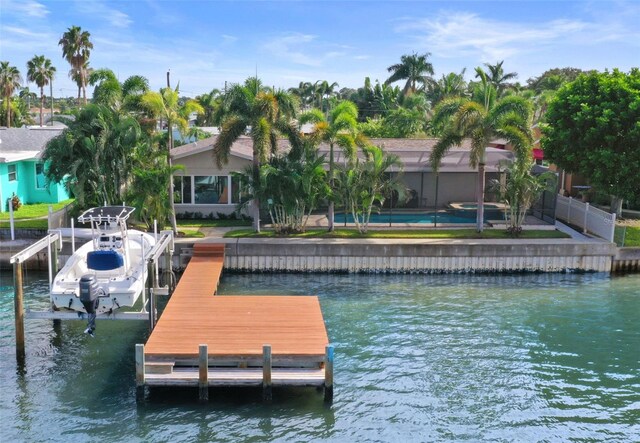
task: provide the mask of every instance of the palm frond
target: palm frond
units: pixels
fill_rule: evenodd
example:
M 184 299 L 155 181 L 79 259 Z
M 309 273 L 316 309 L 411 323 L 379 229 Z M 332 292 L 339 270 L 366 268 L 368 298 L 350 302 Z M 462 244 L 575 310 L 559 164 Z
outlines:
M 224 165 L 228 163 L 231 147 L 236 140 L 243 134 L 247 127 L 247 126 L 244 120 L 237 116 L 233 116 L 228 118 L 223 124 L 220 132 L 214 144 L 213 153 L 217 166 L 221 169 Z

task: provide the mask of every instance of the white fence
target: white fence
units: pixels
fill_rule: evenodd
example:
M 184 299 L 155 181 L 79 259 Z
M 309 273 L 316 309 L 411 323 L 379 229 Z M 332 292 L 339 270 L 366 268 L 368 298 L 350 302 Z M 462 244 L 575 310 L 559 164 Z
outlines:
M 555 213 L 557 218 L 567 222 L 568 224 L 582 228 L 585 233 L 589 232 L 613 243 L 614 237 L 616 214 L 609 213 L 572 198 L 559 195 L 557 197 Z

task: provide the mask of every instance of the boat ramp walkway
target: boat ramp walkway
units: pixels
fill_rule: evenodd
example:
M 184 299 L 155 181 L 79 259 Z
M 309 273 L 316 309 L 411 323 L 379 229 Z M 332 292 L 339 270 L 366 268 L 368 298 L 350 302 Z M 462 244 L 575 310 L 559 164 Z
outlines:
M 270 400 L 273 386 L 309 386 L 324 387 L 326 400 L 331 400 L 333 393 L 333 348 L 329 343 L 319 302 L 317 296 L 215 295 L 224 264 L 224 244 L 195 244 L 193 256 L 145 345 L 136 344 L 136 379 L 139 396 L 144 396 L 144 386 L 198 387 L 200 400 L 208 400 L 209 387 L 234 386 L 249 386 L 262 387 L 264 398 Z

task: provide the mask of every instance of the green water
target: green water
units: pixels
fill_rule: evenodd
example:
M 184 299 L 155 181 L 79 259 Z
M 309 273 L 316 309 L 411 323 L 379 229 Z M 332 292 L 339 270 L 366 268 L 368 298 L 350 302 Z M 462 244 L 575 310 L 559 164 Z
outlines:
M 349 442 L 372 441 L 589 441 L 640 442 L 640 276 L 610 277 L 599 275 L 523 275 L 507 276 L 451 275 L 224 275 L 221 293 L 319 294 L 330 339 L 336 348 L 335 399 L 331 406 L 323 404 L 322 393 L 313 389 L 275 390 L 273 404 L 262 404 L 260 390 L 212 390 L 209 404 L 198 404 L 196 391 L 152 390 L 144 404 L 135 404 L 133 345 L 146 339 L 146 324 L 99 322 L 95 339 L 82 334 L 83 322 L 64 322 L 58 333 L 49 321 L 27 320 L 27 373 L 18 371 L 14 356 L 13 306 L 11 274 L 1 273 L 0 282 L 0 441 L 326 441 Z M 44 275 L 27 273 L 28 304 L 34 308 L 47 306 L 41 279 Z

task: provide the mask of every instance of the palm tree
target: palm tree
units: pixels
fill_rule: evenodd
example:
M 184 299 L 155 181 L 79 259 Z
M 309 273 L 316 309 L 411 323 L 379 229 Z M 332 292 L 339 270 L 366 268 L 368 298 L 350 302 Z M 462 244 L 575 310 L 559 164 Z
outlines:
M 444 73 L 439 80 L 431 80 L 426 84 L 425 91 L 427 97 L 434 106 L 444 99 L 448 98 L 465 96 L 467 85 L 464 79 L 464 76 L 466 69 L 463 69 L 459 74 L 452 72 L 446 75 Z
M 431 166 L 436 173 L 446 152 L 454 146 L 459 146 L 465 138 L 471 139 L 470 165 L 474 168 L 478 167 L 478 176 L 476 193 L 477 199 L 477 231 L 482 233 L 484 221 L 484 193 L 485 183 L 484 166 L 485 149 L 490 141 L 496 137 L 504 138 L 515 148 L 516 161 L 523 162 L 530 158 L 533 139 L 530 127 L 531 123 L 532 107 L 529 101 L 517 96 L 509 96 L 497 101 L 489 99 L 496 96 L 492 84 L 486 84 L 483 94 L 472 99 L 466 98 L 453 98 L 442 101 L 436 108 L 433 119 L 435 127 L 443 128 L 438 142 L 434 147 L 430 157 Z
M 480 72 L 484 72 L 490 84 L 492 84 L 496 90 L 498 97 L 502 96 L 504 92 L 510 85 L 507 81 L 517 78 L 517 72 L 505 73 L 503 67 L 504 60 L 499 62 L 494 65 L 487 63 L 484 64 L 488 70 L 484 71 L 480 68 L 476 68 L 476 78 L 481 78 Z
M 19 97 L 24 101 L 26 101 L 27 108 L 30 109 L 31 107 L 31 100 L 36 100 L 38 95 L 32 92 L 31 92 L 28 86 L 27 86 L 20 88 Z
M 52 139 L 47 145 L 43 154 L 43 160 L 48 162 L 47 175 L 48 179 L 54 182 L 65 182 L 71 189 L 82 207 L 101 205 L 105 202 L 109 204 L 117 204 L 124 201 L 125 193 L 130 182 L 132 169 L 131 152 L 142 140 L 142 134 L 139 126 L 135 119 L 127 115 L 121 114 L 105 106 L 91 104 L 81 110 L 74 120 L 68 119 L 64 121 L 67 127 L 62 134 Z
M 14 66 L 10 66 L 8 61 L 2 61 L 0 64 L 0 88 L 6 104 L 6 126 L 11 128 L 11 113 L 12 109 L 11 107 L 12 97 L 15 90 L 20 87 L 22 80 L 19 70 Z
M 93 102 L 97 104 L 101 104 L 118 111 L 122 110 L 134 113 L 140 113 L 144 111 L 141 101 L 142 97 L 149 89 L 149 84 L 147 79 L 143 76 L 135 75 L 128 78 L 122 83 L 119 82 L 115 74 L 109 69 L 99 69 L 91 72 L 88 79 L 90 85 L 95 86 L 93 94 Z
M 41 94 L 40 111 L 40 126 L 43 127 L 43 111 L 45 98 L 44 87 L 50 83 L 53 79 L 56 71 L 56 68 L 51 64 L 51 60 L 47 58 L 43 55 L 39 56 L 35 55 L 32 59 L 27 62 L 27 80 L 35 83 L 40 89 Z
M 259 172 L 261 163 L 266 162 L 268 155 L 277 152 L 277 139 L 279 134 L 287 136 L 292 144 L 293 149 L 301 149 L 297 127 L 292 121 L 296 113 L 296 102 L 292 95 L 282 90 L 273 91 L 263 88 L 260 80 L 255 77 L 249 77 L 243 85 L 236 84 L 225 94 L 222 105 L 223 120 L 220 133 L 215 143 L 213 153 L 219 168 L 228 163 L 231 147 L 236 140 L 249 129 L 253 144 L 253 161 L 252 168 L 256 177 Z M 259 208 L 259 200 L 254 198 L 253 203 L 254 229 L 260 232 Z
M 358 125 L 357 121 L 358 115 L 358 110 L 356 106 L 353 102 L 345 100 L 339 103 L 330 113 L 328 120 L 320 110 L 313 110 L 302 114 L 299 120 L 300 124 L 311 123 L 315 124 L 311 137 L 329 144 L 329 176 L 330 188 L 334 190 L 334 146 L 339 146 L 344 152 L 346 157 L 352 161 L 356 158 L 356 148 L 357 144 L 364 144 L 363 138 L 358 135 Z M 329 203 L 328 217 L 329 225 L 329 231 L 334 231 L 334 202 L 332 199 Z
M 175 125 L 182 135 L 188 130 L 188 118 L 191 113 L 203 114 L 204 110 L 200 104 L 194 100 L 189 100 L 182 105 L 179 102 L 179 88 L 174 89 L 168 88 L 161 88 L 159 92 L 149 91 L 142 95 L 141 100 L 142 105 L 148 109 L 154 117 L 159 118 L 167 122 L 168 141 L 169 140 L 167 152 L 166 151 L 168 170 L 173 171 L 171 156 L 171 151 L 174 145 L 173 126 Z M 177 234 L 177 226 L 175 214 L 173 183 L 173 179 L 170 177 L 168 187 L 168 194 L 170 202 L 170 220 L 174 234 Z
M 315 94 L 317 98 L 318 102 L 318 108 L 324 111 L 324 107 L 323 104 L 325 97 L 328 98 L 334 94 L 336 88 L 340 86 L 336 81 L 330 84 L 325 80 L 317 80 L 313 86 Z
M 212 126 L 216 124 L 216 116 L 218 108 L 221 106 L 221 91 L 214 88 L 209 92 L 196 97 L 197 102 L 204 108 L 204 113 L 198 117 L 198 125 L 203 126 Z
M 58 44 L 62 46 L 63 56 L 69 63 L 72 68 L 70 72 L 70 77 L 76 81 L 82 91 L 85 106 L 87 104 L 86 93 L 86 88 L 88 77 L 88 62 L 91 49 L 93 49 L 93 44 L 89 39 L 91 34 L 87 31 L 83 31 L 79 26 L 71 26 L 62 36 Z M 78 104 L 80 107 L 80 92 L 78 98 Z
M 386 153 L 380 146 L 363 146 L 365 157 L 364 161 L 357 159 L 350 165 L 346 165 L 339 168 L 338 183 L 338 193 L 353 217 L 356 226 L 360 233 L 367 233 L 372 208 L 377 204 L 383 205 L 387 196 L 397 193 L 398 197 L 403 199 L 406 189 L 399 181 L 397 176 L 392 178 L 389 170 L 393 168 L 400 173 L 403 166 L 398 156 Z
M 390 84 L 400 80 L 407 80 L 403 91 L 403 95 L 407 95 L 416 91 L 418 82 L 423 85 L 427 84 L 430 76 L 434 74 L 433 65 L 426 60 L 432 54 L 428 53 L 419 55 L 415 53 L 414 54 L 401 56 L 401 62 L 388 67 L 388 72 L 393 73 L 385 82 L 385 84 Z

